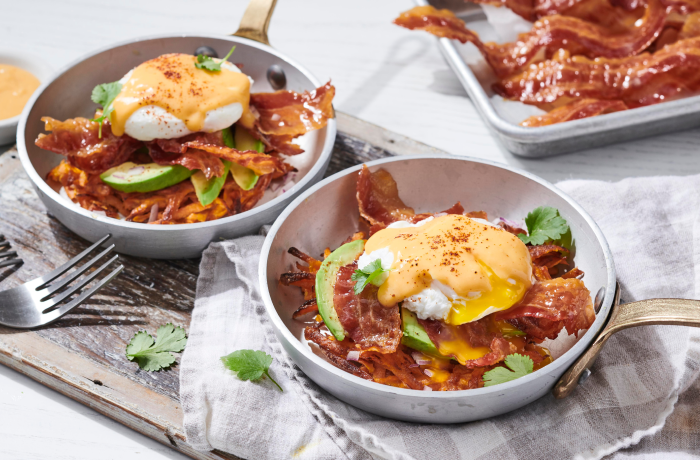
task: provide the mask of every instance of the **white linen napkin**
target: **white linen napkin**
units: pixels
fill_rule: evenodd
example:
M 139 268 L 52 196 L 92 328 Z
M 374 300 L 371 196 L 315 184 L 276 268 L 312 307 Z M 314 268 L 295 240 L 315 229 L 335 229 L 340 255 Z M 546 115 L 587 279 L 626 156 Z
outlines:
M 653 458 L 665 452 L 697 452 L 700 436 L 691 423 L 700 421 L 692 404 L 700 394 L 700 334 L 695 328 L 664 326 L 637 327 L 615 334 L 606 345 L 586 382 L 565 400 L 555 400 L 550 394 L 519 410 L 487 420 L 448 426 L 414 424 L 390 420 L 358 410 L 332 397 L 309 380 L 291 361 L 276 339 L 261 301 L 257 279 L 258 259 L 264 236 L 252 236 L 210 245 L 203 255 L 188 343 L 182 359 L 180 379 L 185 431 L 189 442 L 197 450 L 217 449 L 250 459 L 360 459 L 377 458 L 400 459 L 470 458 L 529 459 L 573 458 L 596 459 L 616 452 L 620 458 L 636 457 Z M 659 297 L 700 298 L 700 176 L 628 179 L 614 184 L 596 181 L 564 181 L 557 185 L 580 203 L 598 223 L 612 248 L 624 302 Z M 268 380 L 257 383 L 242 382 L 224 368 L 219 358 L 237 349 L 261 349 L 275 357 L 270 371 L 285 391 L 281 392 Z

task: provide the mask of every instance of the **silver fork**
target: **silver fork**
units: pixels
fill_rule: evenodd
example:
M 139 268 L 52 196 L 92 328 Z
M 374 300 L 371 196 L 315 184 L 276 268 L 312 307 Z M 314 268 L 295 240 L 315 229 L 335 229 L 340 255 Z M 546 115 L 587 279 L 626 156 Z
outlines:
M 0 268 L 23 263 L 22 259 L 18 258 L 16 251 L 10 250 L 10 242 L 5 239 L 4 235 L 0 235 Z
M 113 256 L 93 272 L 82 278 L 74 285 L 68 286 L 103 258 L 112 252 L 114 245 L 110 245 L 94 257 L 88 260 L 88 255 L 112 236 L 108 235 L 103 238 L 61 266 L 42 277 L 37 278 L 13 289 L 0 292 L 0 324 L 11 327 L 25 329 L 46 325 L 54 322 L 81 304 L 113 279 L 123 270 L 123 266 L 119 265 L 105 277 L 89 289 L 78 294 L 72 301 L 70 297 L 86 286 L 118 259 L 118 255 Z M 72 268 L 77 266 L 81 261 L 87 261 L 63 278 L 57 279 Z

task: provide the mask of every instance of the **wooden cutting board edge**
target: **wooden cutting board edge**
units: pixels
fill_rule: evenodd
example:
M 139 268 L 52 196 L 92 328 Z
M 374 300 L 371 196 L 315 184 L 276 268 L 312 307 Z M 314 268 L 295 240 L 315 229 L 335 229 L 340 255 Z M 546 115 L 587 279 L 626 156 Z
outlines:
M 219 451 L 204 452 L 196 451 L 187 443 L 182 425 L 183 413 L 179 402 L 141 385 L 109 368 L 86 358 L 76 359 L 76 355 L 69 350 L 31 332 L 0 333 L 0 363 L 17 371 L 163 444 L 171 447 L 192 458 L 200 460 L 240 460 L 239 457 Z M 336 112 L 338 130 L 349 136 L 359 138 L 371 145 L 385 150 L 394 155 L 445 154 L 445 152 L 341 112 Z

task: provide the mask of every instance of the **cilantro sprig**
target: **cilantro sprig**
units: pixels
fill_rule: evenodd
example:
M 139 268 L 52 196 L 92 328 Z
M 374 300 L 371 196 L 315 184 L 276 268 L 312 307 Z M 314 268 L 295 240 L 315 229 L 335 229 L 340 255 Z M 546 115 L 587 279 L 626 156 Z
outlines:
M 381 259 L 376 259 L 363 269 L 357 269 L 351 277 L 351 280 L 356 281 L 354 288 L 354 292 L 357 296 L 363 291 L 368 284 L 378 281 L 381 275 L 391 270 L 382 268 Z
M 226 61 L 231 56 L 234 51 L 236 47 L 234 45 L 227 55 L 222 59 L 218 62 L 214 61 L 214 58 L 201 54 L 197 55 L 197 61 L 194 66 L 199 69 L 207 70 L 216 72 L 220 72 L 222 63 Z
M 152 336 L 145 331 L 140 331 L 136 333 L 127 346 L 126 351 L 127 358 L 131 361 L 136 361 L 141 369 L 148 371 L 158 371 L 172 365 L 175 361 L 175 357 L 171 352 L 179 352 L 183 350 L 187 341 L 185 331 L 182 327 L 176 327 L 171 323 L 167 323 L 157 329 L 155 341 Z
M 486 387 L 508 382 L 524 376 L 533 372 L 534 364 L 530 357 L 519 354 L 512 354 L 505 357 L 505 364 L 508 369 L 504 367 L 497 367 L 484 373 L 483 376 L 484 386 Z
M 262 378 L 263 374 L 267 376 L 282 392 L 283 390 L 279 384 L 273 379 L 269 373 L 269 368 L 273 360 L 273 358 L 265 352 L 257 350 L 249 350 L 245 349 L 235 351 L 228 355 L 220 358 L 227 368 L 236 373 L 239 379 L 244 380 L 256 381 Z
M 526 244 L 541 245 L 547 242 L 563 242 L 566 238 L 570 231 L 569 225 L 564 218 L 560 216 L 559 212 L 556 208 L 542 206 L 537 208 L 528 214 L 525 221 L 529 235 L 519 234 L 518 237 Z
M 91 96 L 91 100 L 97 104 L 101 105 L 103 108 L 101 116 L 90 121 L 99 122 L 99 130 L 98 137 L 101 138 L 102 126 L 104 120 L 109 118 L 114 109 L 113 106 L 113 102 L 120 92 L 122 88 L 122 83 L 118 82 L 107 83 L 98 85 L 93 89 Z

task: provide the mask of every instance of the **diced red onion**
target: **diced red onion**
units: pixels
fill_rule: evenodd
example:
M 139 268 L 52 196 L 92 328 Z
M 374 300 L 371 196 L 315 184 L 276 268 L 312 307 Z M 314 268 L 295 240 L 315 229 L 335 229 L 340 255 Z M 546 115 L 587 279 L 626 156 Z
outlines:
M 428 359 L 422 354 L 418 352 L 414 352 L 413 351 L 412 356 L 417 365 L 428 365 L 432 362 Z
M 433 371 L 429 369 L 426 369 L 422 372 L 429 377 L 433 377 L 434 373 Z
M 157 220 L 158 218 L 159 207 L 158 203 L 154 203 L 152 207 L 151 208 L 148 223 L 151 223 Z
M 509 226 L 518 228 L 522 226 L 522 224 L 511 220 L 506 219 L 502 217 L 500 217 L 497 219 L 497 223 L 502 222 Z
M 426 385 L 425 387 L 424 385 L 423 391 L 432 391 L 434 390 L 430 387 Z
M 349 361 L 359 361 L 360 355 L 360 351 L 354 350 L 349 352 L 346 358 Z
M 123 179 L 127 179 L 125 178 L 127 177 L 122 174 L 118 173 L 114 173 L 113 172 L 112 177 L 123 180 Z
M 407 367 L 411 368 L 415 368 L 419 367 L 419 364 L 411 364 Z

